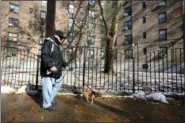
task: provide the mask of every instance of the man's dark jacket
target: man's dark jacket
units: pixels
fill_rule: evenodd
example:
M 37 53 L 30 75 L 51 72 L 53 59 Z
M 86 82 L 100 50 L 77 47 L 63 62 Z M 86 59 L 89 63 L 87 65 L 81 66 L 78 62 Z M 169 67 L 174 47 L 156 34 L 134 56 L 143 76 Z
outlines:
M 51 77 L 57 79 L 61 77 L 62 73 L 62 68 L 67 66 L 68 64 L 64 59 L 62 55 L 62 53 L 60 49 L 60 44 L 58 40 L 54 37 L 51 37 L 52 40 L 45 39 L 45 40 L 41 49 L 41 65 L 40 70 L 42 78 L 43 77 Z M 49 71 L 51 67 L 53 67 L 54 65 L 57 69 L 57 71 L 55 72 L 50 73 L 52 74 L 46 74 L 48 69 Z

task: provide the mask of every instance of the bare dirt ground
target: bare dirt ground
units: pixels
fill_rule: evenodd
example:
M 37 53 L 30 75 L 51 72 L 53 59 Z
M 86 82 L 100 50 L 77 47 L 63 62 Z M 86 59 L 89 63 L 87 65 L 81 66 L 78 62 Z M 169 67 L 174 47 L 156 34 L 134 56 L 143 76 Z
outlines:
M 80 98 L 73 96 L 57 96 L 56 100 L 57 102 L 57 107 L 56 111 L 48 111 L 44 110 L 40 107 L 41 103 L 41 96 L 37 96 L 19 95 L 15 95 L 1 95 L 1 121 L 4 122 L 113 122 L 136 123 L 185 123 L 185 106 L 180 103 L 181 102 L 175 101 L 169 103 L 171 104 L 164 104 L 157 102 L 147 102 L 145 101 L 126 98 L 102 98 L 96 99 L 95 103 L 91 104 L 87 103 Z

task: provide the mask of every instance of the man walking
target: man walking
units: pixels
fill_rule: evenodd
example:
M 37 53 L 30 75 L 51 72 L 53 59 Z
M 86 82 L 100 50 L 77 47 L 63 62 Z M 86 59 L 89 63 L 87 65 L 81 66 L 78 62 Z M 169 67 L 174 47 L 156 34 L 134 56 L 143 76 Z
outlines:
M 41 78 L 42 83 L 42 87 L 43 105 L 43 109 L 48 110 L 55 110 L 55 106 L 56 102 L 55 103 L 54 99 L 59 90 L 61 86 L 62 80 L 62 69 L 66 67 L 67 67 L 68 64 L 64 59 L 61 52 L 60 46 L 64 41 L 65 39 L 64 34 L 62 31 L 58 30 L 56 30 L 51 38 L 47 38 L 45 39 L 41 49 L 41 74 L 42 80 Z

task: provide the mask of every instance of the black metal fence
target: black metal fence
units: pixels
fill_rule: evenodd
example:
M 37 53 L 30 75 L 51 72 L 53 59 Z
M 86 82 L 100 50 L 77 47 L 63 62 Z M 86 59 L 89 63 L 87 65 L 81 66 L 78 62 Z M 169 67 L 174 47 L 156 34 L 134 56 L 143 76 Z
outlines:
M 138 52 L 130 51 L 126 51 L 132 53 L 132 55 L 126 55 L 127 53 L 125 51 L 117 49 L 112 51 L 111 54 L 113 59 L 112 65 L 113 71 L 108 73 L 104 73 L 105 52 L 103 49 L 95 47 L 78 47 L 76 48 L 69 48 L 63 52 L 67 60 L 67 57 L 75 53 L 76 60 L 71 64 L 75 69 L 71 72 L 67 72 L 66 76 L 64 77 L 63 88 L 66 88 L 72 86 L 80 87 L 84 84 L 98 90 L 106 91 L 121 92 L 128 92 L 132 93 L 141 90 L 145 90 L 149 89 L 155 92 L 159 91 L 168 93 L 170 92 L 175 93 L 173 92 L 181 93 L 185 91 L 185 68 L 183 58 L 183 48 L 169 49 L 164 53 L 159 50 L 153 51 L 148 53 L 140 54 Z
M 127 51 L 120 49 L 116 49 L 111 52 L 112 58 L 112 66 L 113 70 L 108 73 L 104 73 L 105 59 L 105 51 L 103 48 L 91 47 L 72 47 L 64 50 L 63 54 L 66 60 L 73 58 L 73 62 L 69 65 L 74 68 L 73 71 L 66 71 L 66 73 L 63 80 L 62 89 L 70 89 L 74 87 L 82 87 L 85 85 L 97 90 L 103 91 L 116 92 L 125 92 L 132 93 L 136 92 L 140 90 L 145 90 L 149 89 L 154 92 L 158 91 L 168 93 L 183 93 L 185 90 L 185 71 L 183 48 L 169 49 L 164 53 L 158 50 L 147 53 L 142 54 L 138 52 L 131 51 Z M 2 58 L 2 68 L 1 66 L 3 72 L 2 77 L 2 85 L 6 84 L 14 86 L 17 85 L 23 85 L 28 83 L 41 85 L 39 73 L 39 60 L 37 55 L 31 53 L 23 50 L 16 49 L 17 51 L 16 56 L 11 56 Z
M 29 84 L 34 85 L 37 79 L 37 55 L 32 53 L 27 50 L 15 47 L 5 47 L 7 48 L 3 48 L 1 54 L 1 66 L 2 78 L 1 85 L 8 85 L 14 87 L 18 87 Z

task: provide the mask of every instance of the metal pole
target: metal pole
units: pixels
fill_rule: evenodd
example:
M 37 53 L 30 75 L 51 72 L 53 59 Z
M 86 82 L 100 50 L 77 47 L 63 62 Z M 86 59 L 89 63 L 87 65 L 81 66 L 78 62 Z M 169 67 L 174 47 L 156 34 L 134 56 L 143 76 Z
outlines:
M 133 93 L 135 93 L 135 58 L 133 56 L 133 64 L 132 62 L 133 66 Z
M 1 62 L 1 55 L 0 57 L 0 83 L 2 83 L 1 79 L 2 73 L 2 68 L 1 64 L 2 60 Z M 1 24 L 0 27 L 0 56 L 1 54 L 1 49 L 2 51 L 1 46 Z M 1 19 L 1 13 L 0 15 L 0 21 Z
M 1 60 L 1 55 L 0 58 L 0 83 L 2 83 L 1 80 L 2 73 Z M 1 51 L 2 50 L 1 47 L 1 24 L 0 27 L 0 54 L 2 54 Z M 0 15 L 0 21 L 1 19 L 1 13 Z
M 182 0 L 183 4 L 182 2 L 183 6 L 183 49 L 184 53 L 183 51 L 184 55 L 183 58 L 184 56 L 184 78 L 185 76 L 185 0 Z M 185 94 L 184 97 L 183 104 L 184 106 L 185 100 Z M 185 85 L 184 84 L 184 86 L 185 86 Z
M 44 30 L 45 22 L 44 20 L 41 20 L 41 29 L 40 27 L 41 35 L 39 44 L 40 48 L 39 46 L 39 52 L 37 56 L 37 64 L 36 77 L 36 90 L 38 90 L 39 74 L 40 64 L 39 65 L 40 61 L 41 50 L 41 46 L 43 43 L 44 33 L 43 35 L 45 28 Z
M 184 51 L 183 49 L 184 53 L 184 66 L 185 64 L 185 0 L 183 0 L 183 47 Z M 185 70 L 184 71 L 185 73 Z
M 1 80 L 2 78 L 1 56 L 0 56 L 0 84 L 2 83 L 2 80 Z M 1 23 L 0 23 L 0 55 L 1 55 Z M 0 11 L 0 20 L 1 20 L 1 11 Z M 0 101 L 0 105 L 1 105 L 1 101 Z M 1 115 L 0 115 L 0 119 L 1 119 Z M 0 85 L 1 86 L 1 85 Z
M 83 66 L 83 89 L 85 85 L 85 74 L 86 62 L 86 47 L 84 47 L 84 53 Z
M 39 75 L 39 55 L 37 55 L 37 64 L 36 77 L 36 90 L 38 90 L 38 81 L 39 77 L 38 79 Z

